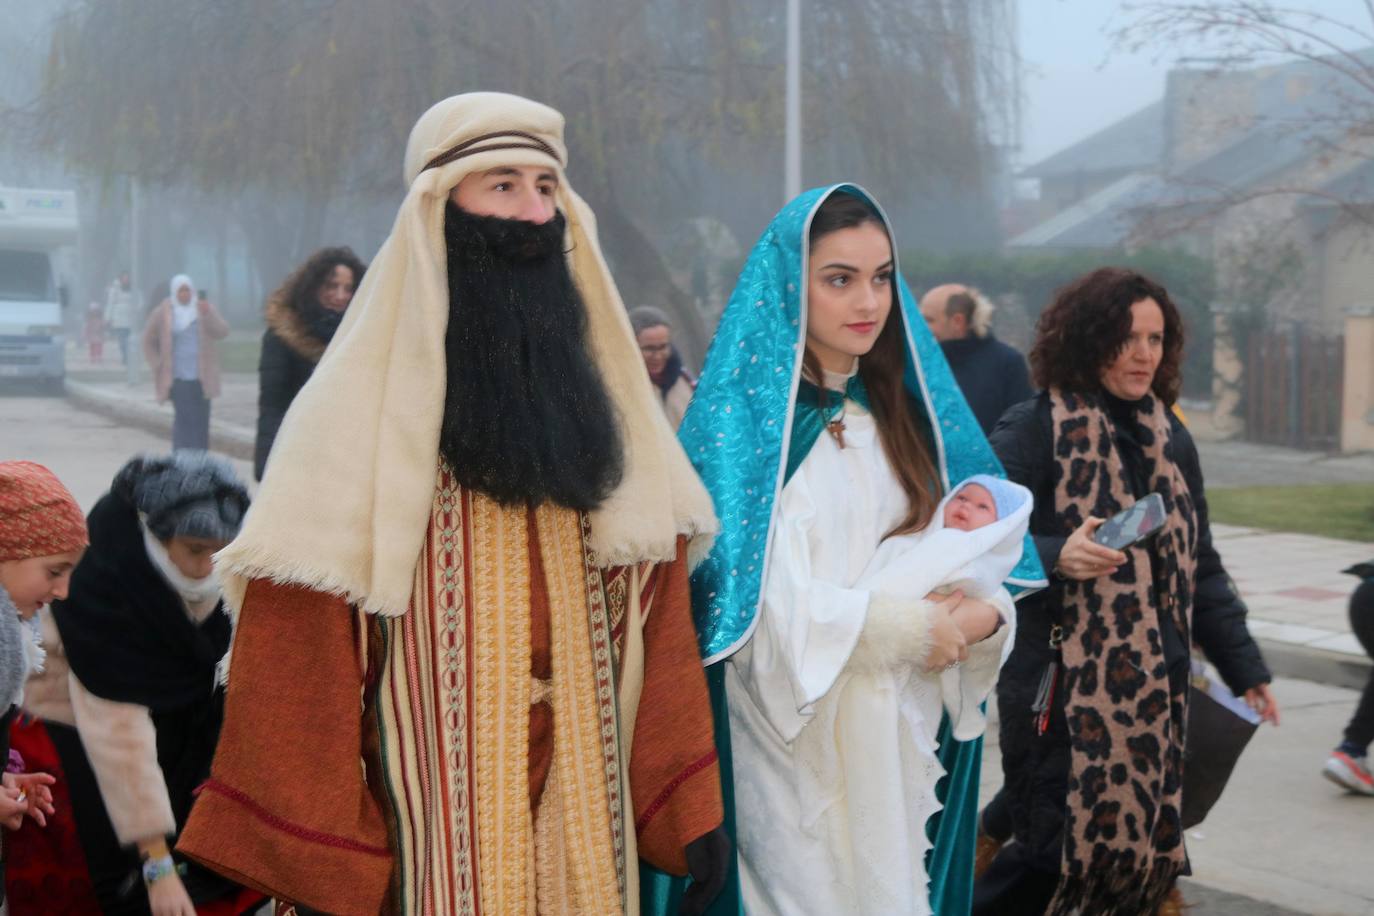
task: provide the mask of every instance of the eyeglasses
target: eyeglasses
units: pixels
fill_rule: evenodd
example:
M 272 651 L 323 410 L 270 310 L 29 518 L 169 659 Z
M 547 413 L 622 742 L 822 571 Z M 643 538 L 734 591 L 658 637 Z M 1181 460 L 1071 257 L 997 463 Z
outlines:
M 668 352 L 671 348 L 671 344 L 666 343 L 658 344 L 640 345 L 641 353 L 645 355 L 654 355 Z

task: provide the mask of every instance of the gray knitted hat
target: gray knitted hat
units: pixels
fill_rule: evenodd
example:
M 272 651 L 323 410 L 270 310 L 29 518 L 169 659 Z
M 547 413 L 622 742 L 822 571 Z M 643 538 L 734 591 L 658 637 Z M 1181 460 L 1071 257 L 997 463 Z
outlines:
M 629 315 L 633 330 L 636 335 L 649 328 L 663 326 L 671 328 L 672 324 L 666 313 L 655 307 L 647 305 L 641 305 L 630 310 Z
M 143 515 L 147 526 L 154 536 L 165 542 L 175 537 L 195 537 L 228 542 L 237 536 L 250 502 L 247 489 L 230 462 L 218 456 L 198 451 L 177 451 L 168 456 L 141 456 L 130 461 L 116 475 L 112 490 L 129 502 Z

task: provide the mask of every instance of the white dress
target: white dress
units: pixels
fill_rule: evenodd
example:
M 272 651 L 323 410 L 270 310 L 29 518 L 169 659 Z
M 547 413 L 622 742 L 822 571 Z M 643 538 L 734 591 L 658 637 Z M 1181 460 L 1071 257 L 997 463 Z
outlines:
M 943 772 L 934 745 L 942 713 L 940 678 L 922 674 L 920 664 L 928 649 L 930 604 L 855 589 L 885 534 L 903 518 L 908 501 L 884 455 L 872 417 L 851 401 L 846 406 L 845 449 L 824 433 L 782 492 L 757 628 L 745 646 L 727 660 L 726 685 L 731 734 L 742 890 L 748 916 L 815 914 L 929 914 L 925 823 L 940 807 L 934 787 Z M 970 657 L 959 669 L 964 693 L 986 698 L 993 687 L 1008 627 L 970 648 Z M 1005 590 L 993 602 L 1008 620 L 1014 613 Z

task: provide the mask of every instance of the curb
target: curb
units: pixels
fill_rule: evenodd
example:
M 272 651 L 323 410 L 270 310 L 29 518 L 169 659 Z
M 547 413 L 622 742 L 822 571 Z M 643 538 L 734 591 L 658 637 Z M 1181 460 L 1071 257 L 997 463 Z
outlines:
M 1355 690 L 1362 690 L 1374 672 L 1374 661 L 1364 656 L 1315 648 L 1303 645 L 1258 637 L 1257 641 L 1274 676 L 1295 678 Z M 172 425 L 171 413 L 152 402 L 108 394 L 97 386 L 67 379 L 66 398 L 78 407 L 112 418 L 125 425 L 137 427 L 162 436 L 170 436 Z M 251 461 L 254 457 L 255 431 L 235 424 L 211 420 L 210 443 L 213 450 L 237 458 Z
M 169 437 L 172 429 L 172 414 L 150 401 L 144 401 L 107 394 L 97 386 L 68 379 L 65 385 L 66 399 L 80 408 L 112 418 L 125 425 L 137 427 L 153 433 Z M 212 420 L 210 426 L 210 445 L 212 450 L 232 457 L 251 461 L 254 457 L 255 431 L 228 422 Z
M 1374 661 L 1365 656 L 1360 656 L 1274 640 L 1267 640 L 1260 636 L 1257 640 L 1267 664 L 1274 676 L 1299 679 L 1361 691 L 1369 681 L 1374 668 Z

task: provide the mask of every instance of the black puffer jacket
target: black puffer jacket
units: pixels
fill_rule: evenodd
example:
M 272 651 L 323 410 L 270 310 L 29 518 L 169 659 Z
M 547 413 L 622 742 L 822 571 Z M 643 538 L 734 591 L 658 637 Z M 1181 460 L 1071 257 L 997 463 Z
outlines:
M 1031 396 L 1035 390 L 1031 383 L 1025 357 L 1014 348 L 995 338 L 991 332 L 982 337 L 972 336 L 942 342 L 941 346 L 957 382 L 985 434 L 991 433 L 1005 410 Z
M 306 318 L 294 308 L 282 300 L 279 293 L 269 300 L 266 309 L 267 329 L 264 334 L 259 365 L 259 410 L 254 463 L 255 479 L 261 480 L 267 460 L 284 417 L 293 400 L 310 377 L 329 343 L 311 330 Z
M 1018 603 L 1016 643 L 998 682 L 1001 748 L 1007 795 L 1017 838 L 1026 844 L 1036 868 L 1055 873 L 1059 870 L 1063 844 L 1062 831 L 1070 753 L 1062 690 L 1058 692 L 1047 733 L 1036 735 L 1031 707 L 1042 674 L 1055 655 L 1049 646 L 1049 632 L 1062 597 L 1062 587 L 1052 574 L 1049 588 Z M 1198 548 L 1191 636 L 1232 691 L 1239 693 L 1272 679 L 1259 649 L 1245 625 L 1246 609 L 1213 546 L 1198 452 L 1187 428 L 1174 416 L 1171 450 L 1193 497 L 1198 513 Z M 1065 541 L 1055 520 L 1055 465 L 1050 397 L 1043 394 L 1009 408 L 989 438 L 1010 479 L 1029 487 L 1036 501 L 1029 526 L 1045 569 L 1052 570 Z M 1137 499 L 1148 493 L 1143 451 L 1134 434 L 1134 412 L 1128 404 L 1105 395 L 1115 430 L 1115 443 Z M 1165 659 L 1171 680 L 1188 676 L 1189 646 L 1174 626 L 1163 627 Z

